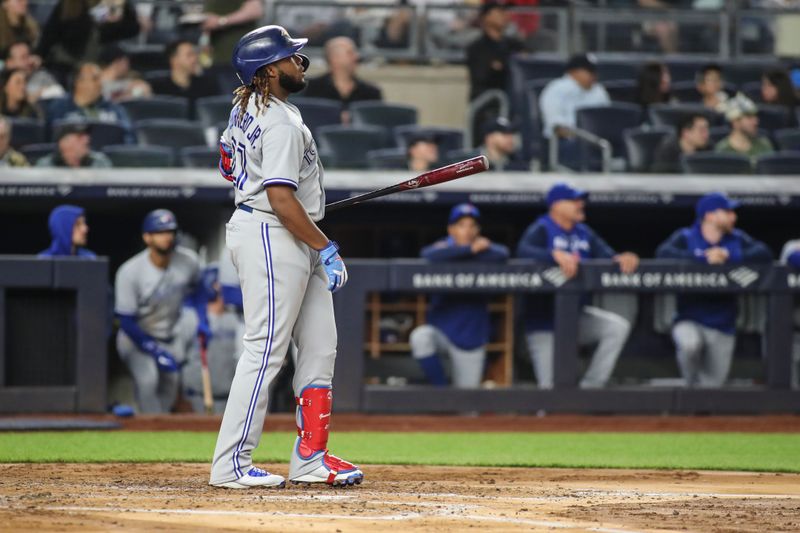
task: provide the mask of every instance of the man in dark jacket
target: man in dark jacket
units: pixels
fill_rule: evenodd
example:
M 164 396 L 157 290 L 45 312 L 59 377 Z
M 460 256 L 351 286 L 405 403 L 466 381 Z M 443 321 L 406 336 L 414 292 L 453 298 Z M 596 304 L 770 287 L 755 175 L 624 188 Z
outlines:
M 677 313 L 672 333 L 676 348 L 678 365 L 688 387 L 721 387 L 727 379 L 735 347 L 735 331 L 737 315 L 737 297 L 733 295 L 688 294 L 678 296 Z M 657 249 L 656 256 L 660 258 L 680 259 L 714 265 L 737 263 L 769 263 L 773 257 L 768 247 L 735 227 L 737 217 L 735 211 L 739 204 L 721 193 L 713 192 L 702 197 L 696 204 L 696 221 L 692 226 L 677 230 Z
M 39 258 L 47 258 L 63 256 L 71 256 L 92 259 L 96 258 L 95 254 L 87 248 L 89 227 L 86 222 L 85 212 L 83 208 L 72 205 L 64 204 L 53 209 L 49 216 L 48 223 L 52 241 L 51 246 L 39 253 Z
M 565 281 L 576 276 L 582 259 L 610 259 L 618 264 L 622 272 L 630 273 L 638 269 L 639 257 L 631 252 L 617 253 L 585 223 L 584 211 L 587 194 L 564 183 L 557 183 L 547 193 L 548 214 L 542 216 L 527 228 L 517 247 L 517 256 L 557 265 Z M 592 360 L 580 384 L 584 388 L 597 388 L 605 386 L 610 377 L 630 331 L 630 323 L 620 315 L 592 306 L 584 305 L 579 318 L 579 345 L 597 344 Z M 553 330 L 553 297 L 538 296 L 526 298 L 524 315 L 527 343 L 539 387 L 545 389 L 553 388 L 554 339 Z
M 509 16 L 505 7 L 505 3 L 497 0 L 489 0 L 484 3 L 480 12 L 480 22 L 482 30 L 482 35 L 467 47 L 467 64 L 470 75 L 470 100 L 474 100 L 487 90 L 494 89 L 506 90 L 509 74 L 509 64 L 511 55 L 524 49 L 521 41 L 506 34 L 509 23 Z
M 447 383 L 440 356 L 447 355 L 452 361 L 453 385 L 462 388 L 478 387 L 482 379 L 486 355 L 486 345 L 489 341 L 490 323 L 487 297 L 480 295 L 450 295 L 436 294 L 431 296 L 426 324 L 417 327 L 411 332 L 410 339 L 413 354 L 431 384 L 444 387 Z M 454 262 L 463 263 L 486 262 L 504 262 L 509 256 L 509 250 L 504 246 L 493 243 L 480 235 L 480 211 L 472 204 L 464 203 L 453 207 L 448 218 L 448 236 L 423 249 L 420 256 L 431 262 Z

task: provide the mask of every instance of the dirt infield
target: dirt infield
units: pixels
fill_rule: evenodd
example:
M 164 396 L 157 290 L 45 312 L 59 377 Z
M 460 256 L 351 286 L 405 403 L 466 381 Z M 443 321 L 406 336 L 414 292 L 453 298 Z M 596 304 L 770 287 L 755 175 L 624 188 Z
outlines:
M 240 491 L 207 487 L 208 465 L 187 464 L 23 465 L 0 465 L 0 530 L 81 531 L 137 530 L 142 531 L 260 530 L 279 531 L 444 531 L 480 528 L 484 531 L 578 530 L 607 531 L 797 531 L 800 527 L 800 475 L 675 471 L 589 470 L 367 466 L 365 484 L 351 489 L 293 486 L 283 490 L 267 489 Z M 271 465 L 275 472 L 285 473 L 285 465 Z
M 427 432 L 459 431 L 464 432 L 559 432 L 738 432 L 751 433 L 774 432 L 793 433 L 800 432 L 800 415 L 744 416 L 597 416 L 573 415 L 524 416 L 516 415 L 450 416 L 412 415 L 372 415 L 345 413 L 334 413 L 332 427 L 334 431 L 404 431 Z M 99 421 L 112 421 L 120 423 L 123 429 L 132 431 L 171 430 L 196 431 L 219 431 L 221 417 L 190 414 L 172 415 L 140 415 L 129 418 L 118 418 L 108 415 L 86 415 L 78 417 L 74 415 L 15 415 L 10 418 L 58 419 L 75 418 Z M 268 415 L 265 421 L 265 431 L 295 431 L 295 415 L 281 413 Z

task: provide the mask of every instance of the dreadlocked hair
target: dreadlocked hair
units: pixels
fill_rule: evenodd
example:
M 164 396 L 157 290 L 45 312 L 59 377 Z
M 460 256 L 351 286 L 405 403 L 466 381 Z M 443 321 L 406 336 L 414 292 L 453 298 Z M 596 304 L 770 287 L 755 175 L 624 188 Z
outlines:
M 239 110 L 237 115 L 237 119 L 242 117 L 245 112 L 251 96 L 255 93 L 256 97 L 255 102 L 257 113 L 260 113 L 262 104 L 265 108 L 269 107 L 269 91 L 268 78 L 265 69 L 262 68 L 257 71 L 249 85 L 242 85 L 235 89 L 233 103 L 234 106 L 239 106 Z

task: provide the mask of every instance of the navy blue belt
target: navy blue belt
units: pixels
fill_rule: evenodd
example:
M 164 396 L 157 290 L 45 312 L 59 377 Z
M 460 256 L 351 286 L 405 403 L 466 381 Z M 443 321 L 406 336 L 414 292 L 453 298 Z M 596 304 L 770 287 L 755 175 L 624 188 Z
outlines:
M 251 213 L 253 212 L 253 208 L 245 204 L 239 204 L 237 207 L 237 208 L 249 213 Z

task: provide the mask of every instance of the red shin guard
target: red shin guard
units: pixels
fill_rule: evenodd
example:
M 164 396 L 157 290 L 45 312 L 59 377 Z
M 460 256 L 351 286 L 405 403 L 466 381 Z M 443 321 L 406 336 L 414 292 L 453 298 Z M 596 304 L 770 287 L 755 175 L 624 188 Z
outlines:
M 301 439 L 298 448 L 301 457 L 307 458 L 316 453 L 326 449 L 329 436 L 329 423 L 332 406 L 332 390 L 328 387 L 307 387 L 301 392 L 301 396 L 295 399 L 297 404 L 300 408 L 300 427 L 298 427 L 298 435 Z

